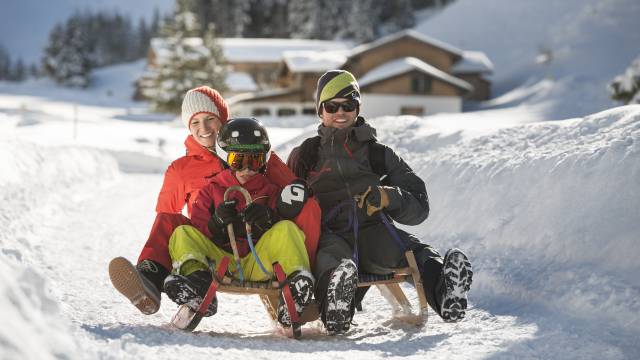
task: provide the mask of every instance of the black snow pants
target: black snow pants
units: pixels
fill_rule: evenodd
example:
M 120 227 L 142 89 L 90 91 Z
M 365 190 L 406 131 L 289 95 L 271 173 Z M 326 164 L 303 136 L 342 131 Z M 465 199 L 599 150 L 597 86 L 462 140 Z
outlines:
M 389 274 L 393 269 L 408 266 L 404 252 L 408 250 L 413 250 L 422 278 L 425 295 L 429 305 L 439 314 L 443 291 L 443 286 L 441 278 L 443 260 L 440 254 L 430 246 L 422 243 L 414 236 L 391 225 L 403 244 L 401 246 L 382 222 L 360 226 L 357 242 L 358 269 L 360 273 Z M 355 240 L 353 231 L 339 233 L 324 228 L 320 237 L 317 253 L 314 275 L 317 280 L 315 295 L 323 310 L 330 275 L 344 258 L 355 260 L 354 253 Z M 359 302 L 364 295 L 364 291 L 358 291 L 352 306 Z

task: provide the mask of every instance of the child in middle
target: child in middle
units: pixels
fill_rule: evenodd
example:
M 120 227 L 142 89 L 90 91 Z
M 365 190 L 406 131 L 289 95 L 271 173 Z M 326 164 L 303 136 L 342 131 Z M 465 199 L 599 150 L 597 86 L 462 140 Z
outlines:
M 230 257 L 229 270 L 234 271 L 237 266 L 233 256 L 227 229 L 227 224 L 233 224 L 240 261 L 245 280 L 256 281 L 270 280 L 270 276 L 264 273 L 250 251 L 244 222 L 250 225 L 256 253 L 269 274 L 273 273 L 272 264 L 277 262 L 281 265 L 290 286 L 298 315 L 312 301 L 314 282 L 305 245 L 305 235 L 295 223 L 289 220 L 281 220 L 276 210 L 279 188 L 263 175 L 270 144 L 266 130 L 257 120 L 250 118 L 235 118 L 226 122 L 218 134 L 218 145 L 226 152 L 229 168 L 216 175 L 200 192 L 193 208 L 191 221 L 193 225 L 179 226 L 169 240 L 169 251 L 173 264 L 173 274 L 165 280 L 164 290 L 171 299 L 180 305 L 185 303 L 194 310 L 198 308 L 212 280 L 208 265 L 208 260 L 219 263 L 224 256 Z M 281 293 L 277 312 L 278 321 L 285 327 L 291 326 L 289 314 Z M 230 193 L 226 202 L 223 197 L 227 188 L 238 184 L 250 193 L 252 201 L 247 207 L 244 197 L 237 191 Z M 217 300 L 215 297 L 204 316 L 212 316 L 217 310 Z

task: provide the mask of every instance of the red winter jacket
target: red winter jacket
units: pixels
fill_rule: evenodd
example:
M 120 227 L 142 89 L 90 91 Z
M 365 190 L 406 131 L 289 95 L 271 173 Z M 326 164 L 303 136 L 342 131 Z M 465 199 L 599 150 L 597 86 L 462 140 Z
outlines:
M 208 228 L 208 222 L 211 216 L 210 209 L 213 203 L 215 208 L 223 202 L 224 192 L 231 186 L 240 184 L 231 169 L 227 169 L 214 177 L 208 185 L 202 188 L 194 205 L 191 221 L 194 226 L 217 244 L 222 246 L 224 250 L 230 251 L 229 239 L 213 239 L 212 235 Z M 247 190 L 255 203 L 266 205 L 275 211 L 277 201 L 280 189 L 262 174 L 257 174 L 241 186 Z M 246 207 L 244 197 L 239 191 L 235 191 L 229 194 L 229 199 L 236 199 L 238 203 L 236 207 L 239 212 Z M 246 241 L 238 241 L 238 251 L 240 256 L 245 256 L 250 252 Z M 254 242 L 258 240 L 253 238 Z
M 224 169 L 224 162 L 215 154 L 209 151 L 201 145 L 190 135 L 185 139 L 186 155 L 172 162 L 165 173 L 163 184 L 159 194 L 156 208 L 156 212 L 161 213 L 181 213 L 186 203 L 188 216 L 191 217 L 193 204 L 197 197 L 198 191 L 206 185 L 213 177 Z

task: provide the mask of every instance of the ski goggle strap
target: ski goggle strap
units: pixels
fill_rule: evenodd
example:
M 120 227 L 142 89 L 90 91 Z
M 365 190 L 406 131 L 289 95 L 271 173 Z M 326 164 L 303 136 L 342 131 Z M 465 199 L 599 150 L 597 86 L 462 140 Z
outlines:
M 247 168 L 254 171 L 259 171 L 266 163 L 266 153 L 256 153 L 236 152 L 232 151 L 227 153 L 227 162 L 232 169 L 238 171 Z

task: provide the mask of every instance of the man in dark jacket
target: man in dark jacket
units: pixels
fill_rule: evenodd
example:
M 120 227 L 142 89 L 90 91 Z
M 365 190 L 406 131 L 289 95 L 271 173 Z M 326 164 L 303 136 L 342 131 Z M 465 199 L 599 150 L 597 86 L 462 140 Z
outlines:
M 429 216 L 429 203 L 425 184 L 392 149 L 376 142 L 376 131 L 359 115 L 361 100 L 358 84 L 352 74 L 343 70 L 330 70 L 319 78 L 316 93 L 317 108 L 322 123 L 318 128 L 318 136 L 306 140 L 289 154 L 288 165 L 297 175 L 307 181 L 321 205 L 323 228 L 319 243 L 314 274 L 317 280 L 316 297 L 321 305 L 321 317 L 329 334 L 342 333 L 349 329 L 354 312 L 358 273 L 388 274 L 391 269 L 408 266 L 403 252 L 410 249 L 415 254 L 422 276 L 425 295 L 430 306 L 446 321 L 458 321 L 464 317 L 467 304 L 467 295 L 472 279 L 472 270 L 468 258 L 458 249 L 450 249 L 443 259 L 437 251 L 414 236 L 395 227 L 392 220 L 405 225 L 418 225 Z M 378 168 L 383 164 L 383 175 Z

